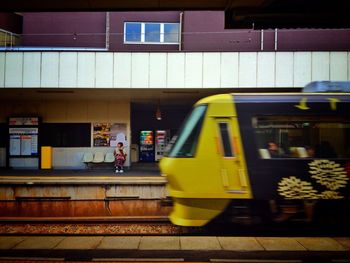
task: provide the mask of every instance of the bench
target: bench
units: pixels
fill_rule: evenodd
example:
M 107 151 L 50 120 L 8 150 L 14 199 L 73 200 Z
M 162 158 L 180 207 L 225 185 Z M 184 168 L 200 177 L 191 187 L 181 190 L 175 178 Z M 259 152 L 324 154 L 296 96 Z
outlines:
M 107 152 L 106 154 L 102 152 L 90 153 L 92 152 L 85 152 L 83 156 L 83 161 L 86 165 L 87 168 L 92 168 L 92 166 L 111 164 L 114 163 L 115 159 L 114 154 L 111 152 Z

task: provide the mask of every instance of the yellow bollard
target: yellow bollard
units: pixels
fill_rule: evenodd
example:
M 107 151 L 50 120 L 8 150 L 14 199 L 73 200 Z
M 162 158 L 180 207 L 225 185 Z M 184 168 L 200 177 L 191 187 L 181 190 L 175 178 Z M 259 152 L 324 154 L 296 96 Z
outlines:
M 52 169 L 52 147 L 50 146 L 42 146 L 41 149 L 41 169 Z

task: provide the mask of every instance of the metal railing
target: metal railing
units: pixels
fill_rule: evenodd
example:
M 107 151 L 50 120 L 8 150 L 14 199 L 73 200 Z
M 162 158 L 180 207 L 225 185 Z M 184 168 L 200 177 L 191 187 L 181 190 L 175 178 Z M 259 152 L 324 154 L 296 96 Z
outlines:
M 0 46 L 5 48 L 7 47 L 11 48 L 15 46 L 18 46 L 20 43 L 21 38 L 19 34 L 16 34 L 12 32 L 6 30 L 0 29 Z

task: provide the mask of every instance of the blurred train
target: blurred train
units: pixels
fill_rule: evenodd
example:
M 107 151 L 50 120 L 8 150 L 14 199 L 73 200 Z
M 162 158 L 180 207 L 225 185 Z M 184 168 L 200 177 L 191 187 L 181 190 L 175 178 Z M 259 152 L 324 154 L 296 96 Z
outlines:
M 350 169 L 350 93 L 343 92 L 333 85 L 329 91 L 317 82 L 315 91 L 315 85 L 308 86 L 300 93 L 248 93 L 215 95 L 202 99 L 195 104 L 166 155 L 160 162 L 161 172 L 168 180 L 167 189 L 175 204 L 169 219 L 176 225 L 189 226 L 202 226 L 224 215 L 234 222 L 240 219 L 251 220 L 258 214 L 263 218 L 268 218 L 282 222 L 299 218 L 298 220 L 311 221 L 323 214 L 331 218 L 337 214 L 341 217 L 350 214 L 350 189 L 349 185 Z

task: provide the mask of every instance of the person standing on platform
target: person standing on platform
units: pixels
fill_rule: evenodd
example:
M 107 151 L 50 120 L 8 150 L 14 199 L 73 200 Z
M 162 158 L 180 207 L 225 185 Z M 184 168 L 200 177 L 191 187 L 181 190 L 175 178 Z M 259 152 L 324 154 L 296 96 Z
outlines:
M 123 167 L 124 169 L 124 165 L 126 158 L 126 154 L 124 151 L 124 147 L 122 142 L 118 142 L 117 146 L 114 151 L 115 161 L 115 165 L 116 171 L 114 172 L 118 173 L 122 173 L 124 172 Z

